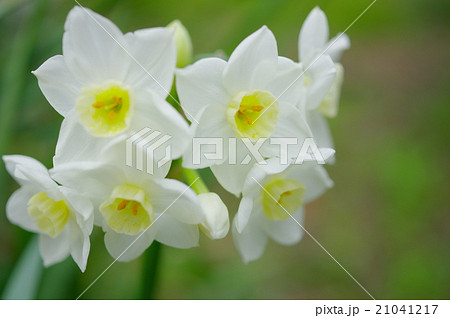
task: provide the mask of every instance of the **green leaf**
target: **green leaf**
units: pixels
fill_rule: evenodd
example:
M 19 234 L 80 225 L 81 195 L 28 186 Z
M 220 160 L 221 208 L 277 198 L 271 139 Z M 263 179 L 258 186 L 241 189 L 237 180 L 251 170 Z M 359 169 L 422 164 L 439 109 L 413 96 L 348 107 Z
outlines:
M 36 236 L 31 239 L 12 272 L 3 292 L 2 299 L 36 299 L 36 296 L 43 269 L 42 261 L 39 250 L 38 243 L 38 237 Z

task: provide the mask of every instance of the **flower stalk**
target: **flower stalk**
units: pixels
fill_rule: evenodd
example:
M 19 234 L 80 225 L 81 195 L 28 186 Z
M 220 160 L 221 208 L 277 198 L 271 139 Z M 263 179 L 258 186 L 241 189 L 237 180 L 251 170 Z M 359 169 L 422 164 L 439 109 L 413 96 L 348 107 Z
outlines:
M 142 270 L 142 274 L 141 281 L 142 283 L 140 291 L 140 299 L 146 300 L 155 299 L 158 281 L 159 266 L 161 261 L 161 251 L 162 247 L 160 242 L 154 241 L 150 247 L 145 251 L 143 259 Z
M 210 192 L 208 188 L 197 171 L 192 169 L 182 168 L 183 174 L 186 181 L 197 194 L 206 193 Z

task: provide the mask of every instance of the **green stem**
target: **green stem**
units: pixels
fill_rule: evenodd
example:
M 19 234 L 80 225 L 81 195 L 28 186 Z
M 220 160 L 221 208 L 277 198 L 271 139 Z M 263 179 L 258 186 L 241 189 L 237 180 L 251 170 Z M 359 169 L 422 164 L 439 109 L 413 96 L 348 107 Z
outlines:
M 197 194 L 205 193 L 209 192 L 208 188 L 197 171 L 198 170 L 193 170 L 185 168 L 182 168 L 183 174 L 186 181 Z
M 161 250 L 162 246 L 158 241 L 154 241 L 148 249 L 144 253 L 144 257 L 142 273 L 142 281 L 140 299 L 154 299 L 156 292 L 156 288 L 158 281 L 157 279 L 158 275 L 158 267 L 160 262 Z

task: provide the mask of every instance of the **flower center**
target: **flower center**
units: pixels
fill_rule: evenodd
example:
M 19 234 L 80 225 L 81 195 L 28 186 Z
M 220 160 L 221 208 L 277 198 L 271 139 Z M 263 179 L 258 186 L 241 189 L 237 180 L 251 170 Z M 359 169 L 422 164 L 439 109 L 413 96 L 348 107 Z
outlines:
M 274 221 L 287 219 L 301 207 L 303 203 L 303 199 L 306 189 L 306 187 L 299 181 L 292 179 L 275 179 L 266 185 L 262 191 L 262 204 L 264 213 L 268 219 Z
M 147 200 L 144 189 L 132 185 L 124 184 L 114 188 L 110 197 L 101 204 L 99 209 L 110 228 L 119 233 L 131 235 L 136 235 L 148 228 L 151 224 L 154 218 L 154 213 L 152 204 Z
M 133 109 L 131 94 L 129 89 L 123 87 L 117 83 L 113 82 L 109 82 L 103 85 L 87 87 L 82 90 L 76 102 L 76 109 L 79 115 L 80 122 L 89 133 L 95 136 L 113 136 L 127 129 L 129 124 Z
M 45 192 L 40 192 L 31 197 L 28 202 L 28 207 L 27 211 L 33 221 L 41 231 L 53 238 L 59 235 L 62 231 L 67 223 L 70 214 L 69 209 L 64 200 L 56 201 L 48 197 Z
M 278 120 L 278 114 L 279 112 L 277 99 L 269 92 L 261 90 L 252 90 L 254 91 L 239 92 L 232 100 L 227 110 L 227 119 L 238 137 L 241 138 L 245 138 L 258 139 L 264 137 L 270 137 L 274 130 Z

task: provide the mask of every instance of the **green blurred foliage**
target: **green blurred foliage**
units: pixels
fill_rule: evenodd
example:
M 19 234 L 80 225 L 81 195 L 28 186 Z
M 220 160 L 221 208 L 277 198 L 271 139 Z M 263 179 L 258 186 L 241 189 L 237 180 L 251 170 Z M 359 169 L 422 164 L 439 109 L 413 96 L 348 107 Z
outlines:
M 450 121 L 448 57 L 449 1 L 423 1 L 417 0 L 399 1 L 379 0 L 347 31 L 352 41 L 352 48 L 344 54 L 343 62 L 346 72 L 339 117 L 330 121 L 336 144 L 337 162 L 328 168 L 336 186 L 317 201 L 307 206 L 305 228 L 357 279 L 377 298 L 450 298 L 450 222 L 448 194 L 450 176 L 448 167 L 450 136 L 448 125 Z M 307 235 L 297 246 L 286 247 L 270 243 L 264 256 L 258 261 L 243 265 L 229 235 L 225 240 L 212 242 L 203 237 L 199 248 L 184 250 L 163 247 L 156 297 L 190 299 L 255 299 L 369 298 L 358 285 Z M 297 37 L 302 21 L 316 4 L 327 13 L 332 34 L 343 31 L 372 2 L 347 0 L 300 1 L 240 0 L 217 1 L 129 0 L 85 0 L 79 2 L 110 18 L 125 32 L 141 28 L 165 25 L 179 18 L 191 33 L 196 54 L 210 53 L 222 48 L 228 55 L 242 39 L 265 23 L 277 36 L 280 54 L 297 59 Z M 30 72 L 54 54 L 60 54 L 64 20 L 69 10 L 76 4 L 72 1 L 49 1 L 40 16 L 33 18 L 37 1 L 25 0 L 0 1 L 0 67 L 9 71 L 0 73 L 0 97 L 9 94 L 9 102 L 0 104 L 1 115 L 8 125 L 2 132 L 1 155 L 16 153 L 33 156 L 50 167 L 61 118 L 47 103 Z M 38 294 L 39 299 L 75 299 L 113 260 L 103 246 L 101 230 L 96 229 L 92 237 L 92 248 L 86 273 L 81 274 L 71 258 L 44 271 Z M 0 166 L 0 291 L 4 286 L 31 235 L 7 222 L 3 208 L 7 197 L 18 187 Z M 83 297 L 101 299 L 136 299 L 142 284 L 143 261 L 141 257 L 130 263 L 113 265 Z M 229 204 L 231 215 L 235 213 L 238 201 L 220 188 L 209 172 L 205 171 L 204 176 L 211 185 Z M 171 176 L 180 177 L 180 171 L 174 169 Z

